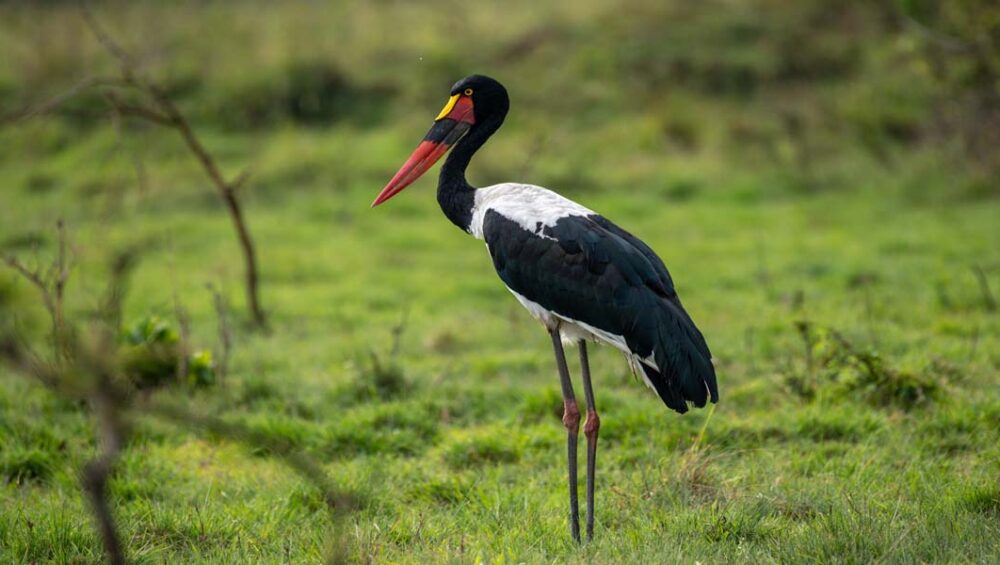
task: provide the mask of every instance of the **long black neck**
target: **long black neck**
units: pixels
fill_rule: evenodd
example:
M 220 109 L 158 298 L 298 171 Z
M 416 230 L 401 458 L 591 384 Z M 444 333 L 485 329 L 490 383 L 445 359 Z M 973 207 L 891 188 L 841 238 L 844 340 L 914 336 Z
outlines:
M 475 188 L 466 181 L 465 172 L 472 157 L 476 152 L 497 130 L 503 122 L 505 115 L 499 114 L 473 126 L 465 137 L 459 141 L 447 158 L 440 172 L 437 195 L 438 202 L 445 216 L 454 224 L 465 231 L 469 231 L 472 218 Z

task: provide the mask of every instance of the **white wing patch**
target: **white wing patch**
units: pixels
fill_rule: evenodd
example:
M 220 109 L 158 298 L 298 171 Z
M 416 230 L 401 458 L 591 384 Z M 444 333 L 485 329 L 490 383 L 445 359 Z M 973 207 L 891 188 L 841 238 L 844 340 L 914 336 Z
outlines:
M 469 232 L 478 239 L 483 239 L 483 224 L 486 212 L 492 210 L 519 224 L 522 228 L 540 237 L 552 239 L 541 233 L 542 228 L 555 225 L 559 219 L 569 216 L 582 216 L 595 215 L 593 211 L 554 192 L 538 186 L 514 183 L 503 183 L 475 190 L 475 198 Z

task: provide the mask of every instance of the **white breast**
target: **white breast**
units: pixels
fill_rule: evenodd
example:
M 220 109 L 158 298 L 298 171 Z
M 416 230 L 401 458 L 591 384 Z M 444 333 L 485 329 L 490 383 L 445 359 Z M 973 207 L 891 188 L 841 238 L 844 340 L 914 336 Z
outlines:
M 561 218 L 568 216 L 583 216 L 596 214 L 595 212 L 560 195 L 547 189 L 532 185 L 512 183 L 503 183 L 476 190 L 472 220 L 469 227 L 469 232 L 478 239 L 483 239 L 483 224 L 486 212 L 492 209 L 541 237 L 548 237 L 540 233 L 540 228 L 554 225 Z

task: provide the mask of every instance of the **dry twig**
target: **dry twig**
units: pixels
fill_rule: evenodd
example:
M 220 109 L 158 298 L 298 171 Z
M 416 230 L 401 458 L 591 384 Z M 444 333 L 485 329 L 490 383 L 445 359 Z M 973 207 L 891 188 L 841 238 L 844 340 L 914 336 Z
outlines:
M 179 342 L 177 350 L 177 363 L 175 376 L 177 383 L 183 383 L 188 375 L 189 367 L 188 356 L 190 352 L 190 317 L 186 309 L 181 302 L 179 297 L 175 291 L 174 296 L 174 308 L 179 330 Z
M 57 254 L 47 271 L 43 272 L 40 266 L 33 269 L 29 268 L 12 255 L 4 257 L 3 262 L 36 288 L 44 306 L 50 315 L 52 323 L 52 330 L 53 350 L 57 358 L 61 358 L 65 352 L 64 296 L 70 273 L 67 261 L 67 246 L 64 222 L 60 218 L 57 222 L 57 231 L 58 241 Z
M 114 111 L 123 116 L 139 118 L 177 131 L 215 187 L 227 210 L 236 231 L 244 262 L 247 300 L 254 325 L 260 328 L 266 327 L 266 317 L 259 299 L 259 278 L 255 247 L 237 193 L 249 176 L 250 171 L 246 170 L 229 180 L 225 177 L 214 159 L 194 132 L 189 122 L 164 89 L 142 73 L 129 53 L 108 34 L 100 24 L 85 1 L 81 1 L 83 17 L 91 31 L 108 53 L 118 60 L 121 74 L 121 84 L 140 93 L 151 102 L 152 107 L 139 103 L 130 103 L 125 101 L 113 91 L 107 91 L 104 96 Z
M 116 565 L 125 563 L 125 555 L 112 513 L 107 491 L 107 483 L 126 441 L 126 428 L 123 421 L 121 399 L 116 396 L 108 375 L 102 375 L 91 396 L 90 404 L 97 421 L 100 454 L 85 465 L 81 476 L 83 487 L 88 496 L 94 514 L 109 563 Z
M 232 347 L 232 334 L 229 325 L 225 301 L 221 293 L 210 282 L 206 286 L 212 294 L 213 300 L 213 304 L 217 317 L 218 341 L 218 347 L 216 351 L 216 369 L 220 386 L 224 382 L 228 373 L 229 365 L 229 360 Z
M 977 279 L 983 299 L 983 304 L 987 311 L 996 311 L 998 307 L 997 301 L 992 292 L 989 283 L 986 271 L 981 265 L 975 264 L 972 268 L 973 272 Z
M 39 116 L 51 113 L 70 100 L 88 90 L 98 87 L 123 87 L 127 86 L 118 78 L 102 76 L 88 76 L 78 81 L 67 89 L 37 104 L 0 116 L 0 125 L 15 124 Z
M 89 340 L 76 339 L 77 332 L 67 331 L 65 335 L 65 360 L 56 363 L 47 362 L 33 351 L 23 338 L 10 332 L 0 331 L 0 363 L 6 364 L 13 372 L 40 382 L 57 394 L 87 401 L 95 418 L 99 449 L 98 455 L 85 466 L 81 474 L 82 487 L 87 494 L 108 562 L 115 565 L 126 562 L 126 550 L 118 533 L 107 491 L 107 483 L 128 440 L 128 422 L 134 416 L 152 416 L 192 429 L 257 448 L 263 448 L 286 463 L 320 492 L 330 511 L 335 527 L 340 514 L 354 506 L 352 499 L 341 493 L 330 480 L 321 465 L 291 443 L 236 423 L 227 422 L 219 417 L 198 413 L 179 403 L 166 402 L 149 395 L 137 395 L 128 379 L 123 377 L 117 335 L 129 274 L 136 263 L 139 249 L 133 248 L 120 253 L 113 262 L 111 280 L 106 291 L 97 324 L 86 334 L 94 338 Z M 41 282 L 43 300 L 55 300 L 49 287 L 38 273 L 22 267 L 26 277 Z M 345 553 L 340 533 L 334 554 L 330 555 L 330 562 L 341 562 Z

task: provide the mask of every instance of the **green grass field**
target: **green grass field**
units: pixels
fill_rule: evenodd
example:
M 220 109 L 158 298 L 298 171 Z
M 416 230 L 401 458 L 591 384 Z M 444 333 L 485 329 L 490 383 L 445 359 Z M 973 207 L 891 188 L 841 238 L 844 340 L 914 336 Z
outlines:
M 996 562 L 1000 557 L 1000 319 L 1000 194 L 995 146 L 979 157 L 956 133 L 941 133 L 933 118 L 961 101 L 921 66 L 920 35 L 879 19 L 876 7 L 853 7 L 832 26 L 826 2 L 805 2 L 787 11 L 774 2 L 622 7 L 594 0 L 570 10 L 521 1 L 500 9 L 438 1 L 433 6 L 371 5 L 124 4 L 97 13 L 167 86 L 228 174 L 253 167 L 242 198 L 258 246 L 268 333 L 248 326 L 237 244 L 223 206 L 174 133 L 139 122 L 110 120 L 100 96 L 83 94 L 55 113 L 0 127 L 0 248 L 30 264 L 53 257 L 57 218 L 67 223 L 74 265 L 66 296 L 71 317 L 86 321 L 99 305 L 113 253 L 135 242 L 150 242 L 131 279 L 122 322 L 127 329 L 154 316 L 175 327 L 175 296 L 188 311 L 194 347 L 217 348 L 217 319 L 207 282 L 223 289 L 232 319 L 234 342 L 228 378 L 209 387 L 173 386 L 147 393 L 293 443 L 316 460 L 356 505 L 334 525 L 314 489 L 271 453 L 139 414 L 111 484 L 111 500 L 129 557 L 139 563 L 320 562 L 340 535 L 353 562 L 525 562 Z M 425 132 L 455 79 L 473 72 L 495 75 L 511 90 L 509 122 L 472 163 L 470 181 L 481 185 L 510 180 L 540 183 L 603 213 L 652 245 L 670 268 L 682 298 L 712 346 L 720 378 L 720 404 L 679 417 L 629 373 L 622 356 L 606 348 L 591 349 L 601 428 L 595 541 L 579 547 L 568 536 L 561 398 L 548 337 L 499 283 L 483 245 L 455 229 L 436 208 L 432 173 L 382 208 L 369 203 Z M 96 447 L 88 409 L 0 366 L 0 563 L 99 563 L 103 554 L 77 475 Z M 0 108 L 7 110 L 56 94 L 87 74 L 114 70 L 70 6 L 0 6 Z M 0 313 L 44 351 L 48 321 L 33 288 L 7 269 L 0 271 Z

